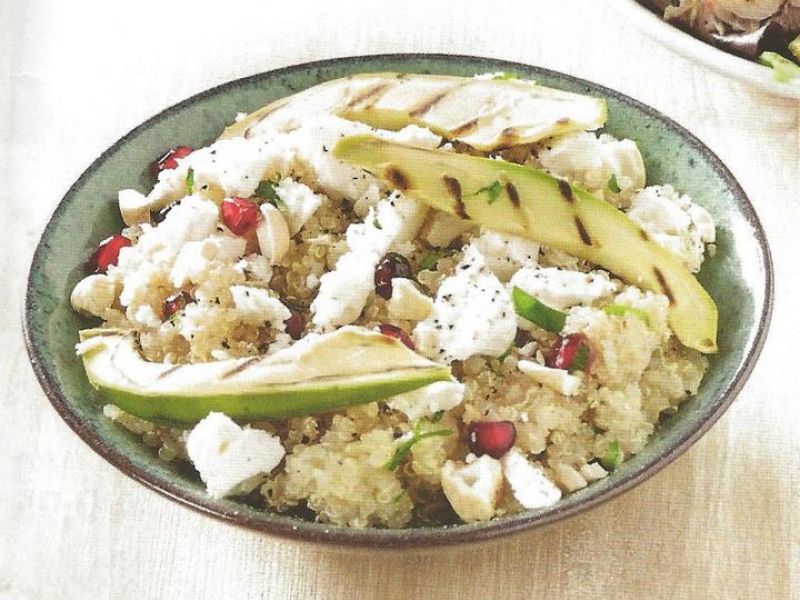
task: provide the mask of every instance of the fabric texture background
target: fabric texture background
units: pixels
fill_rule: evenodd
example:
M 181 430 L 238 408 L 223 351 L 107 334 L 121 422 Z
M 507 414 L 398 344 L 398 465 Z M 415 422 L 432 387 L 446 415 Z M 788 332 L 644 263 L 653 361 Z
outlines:
M 800 598 L 800 405 L 790 376 L 797 371 L 797 337 L 800 332 L 797 232 L 800 228 L 800 104 L 770 96 L 687 61 L 630 27 L 615 0 L 440 1 L 366 2 L 156 2 L 117 3 L 94 1 L 0 1 L 0 221 L 6 226 L 0 238 L 0 386 L 0 560 L 0 599 L 35 598 L 440 598 Z M 698 135 L 732 170 L 750 196 L 766 228 L 776 267 L 776 301 L 770 338 L 747 386 L 722 420 L 682 458 L 649 481 L 600 508 L 546 528 L 488 545 L 422 554 L 353 553 L 291 543 L 235 528 L 192 512 L 144 488 L 105 463 L 73 434 L 50 407 L 31 371 L 19 331 L 24 281 L 32 251 L 52 210 L 70 185 L 100 152 L 146 118 L 185 97 L 231 79 L 290 64 L 331 57 L 390 52 L 437 52 L 482 55 L 540 65 L 605 84 L 659 109 Z

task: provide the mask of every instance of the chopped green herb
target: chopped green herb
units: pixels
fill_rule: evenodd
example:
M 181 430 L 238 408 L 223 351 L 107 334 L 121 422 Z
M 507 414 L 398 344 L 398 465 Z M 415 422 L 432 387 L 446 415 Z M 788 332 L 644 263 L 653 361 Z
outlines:
M 498 200 L 502 192 L 502 186 L 499 180 L 496 180 L 488 185 L 477 190 L 473 195 L 477 195 L 485 192 L 488 196 L 488 203 L 491 204 Z
M 445 411 L 443 410 L 439 410 L 432 414 L 430 418 L 431 423 L 435 424 L 440 422 L 443 416 Z
M 764 52 L 758 57 L 761 63 L 773 69 L 773 78 L 777 81 L 783 83 L 787 83 L 800 78 L 800 65 L 775 52 Z
M 563 329 L 566 319 L 566 313 L 554 309 L 546 305 L 521 289 L 515 286 L 512 292 L 512 298 L 517 314 L 546 330 L 557 333 Z
M 374 223 L 372 223 L 374 227 L 380 230 L 382 230 L 382 226 L 380 222 L 377 217 L 374 217 L 373 222 Z
M 194 170 L 190 167 L 187 172 L 185 180 L 186 194 L 189 195 L 193 194 L 194 184 Z
M 618 184 L 615 174 L 612 174 L 608 181 L 608 188 L 614 193 L 620 193 L 621 189 Z
M 497 74 L 492 77 L 493 80 L 516 80 L 520 78 L 519 74 L 512 72 L 502 72 Z
M 589 355 L 589 346 L 585 343 L 581 343 L 578 348 L 578 349 L 568 370 L 571 373 L 585 370 L 588 363 Z
M 434 250 L 424 257 L 420 263 L 419 270 L 435 270 L 439 260 L 452 254 L 456 251 L 451 249 L 437 249 Z
M 429 437 L 441 436 L 445 436 L 453 434 L 453 430 L 446 429 L 423 432 L 419 429 L 419 422 L 413 429 L 411 437 L 400 444 L 396 449 L 392 458 L 383 465 L 383 468 L 387 470 L 395 470 L 408 455 L 415 444 Z
M 639 319 L 649 326 L 650 324 L 649 318 L 646 312 L 638 308 L 620 304 L 613 303 L 605 305 L 602 310 L 606 313 L 613 316 L 622 316 L 629 314 Z
M 622 454 L 618 440 L 615 440 L 609 444 L 605 457 L 600 461 L 603 466 L 611 470 L 615 470 L 622 464 Z
M 278 195 L 275 188 L 281 180 L 281 175 L 279 174 L 268 180 L 262 180 L 259 184 L 254 193 L 254 198 L 262 199 L 273 205 L 281 211 L 286 212 L 287 208 L 286 204 Z

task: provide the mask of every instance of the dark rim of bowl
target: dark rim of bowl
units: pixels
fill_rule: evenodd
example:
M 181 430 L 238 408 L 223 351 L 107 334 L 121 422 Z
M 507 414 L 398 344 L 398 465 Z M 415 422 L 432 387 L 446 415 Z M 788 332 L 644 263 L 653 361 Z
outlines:
M 48 221 L 34 255 L 28 278 L 24 309 L 23 326 L 26 345 L 35 374 L 54 408 L 73 431 L 98 454 L 128 476 L 167 497 L 196 511 L 242 527 L 300 541 L 323 543 L 340 547 L 386 549 L 423 548 L 486 541 L 548 524 L 597 506 L 632 488 L 661 470 L 696 442 L 720 417 L 733 401 L 750 374 L 764 344 L 772 311 L 774 282 L 771 255 L 763 228 L 743 189 L 722 161 L 694 135 L 671 119 L 635 99 L 593 82 L 547 69 L 510 61 L 455 54 L 400 53 L 335 58 L 293 65 L 226 82 L 190 97 L 160 112 L 133 129 L 102 153 L 83 173 L 67 192 Z M 544 513 L 523 513 L 478 524 L 402 529 L 355 529 L 294 519 L 267 511 L 255 518 L 233 508 L 222 507 L 207 497 L 195 497 L 174 484 L 137 468 L 130 459 L 90 431 L 71 408 L 53 374 L 44 369 L 37 339 L 31 334 L 34 300 L 32 296 L 32 276 L 43 260 L 50 232 L 71 195 L 96 169 L 115 148 L 126 143 L 131 137 L 165 116 L 212 95 L 259 80 L 265 76 L 276 76 L 344 63 L 357 64 L 380 60 L 423 60 L 427 59 L 455 61 L 504 69 L 519 69 L 561 79 L 570 83 L 588 87 L 631 107 L 662 123 L 669 129 L 677 133 L 705 157 L 733 194 L 754 231 L 756 240 L 763 253 L 763 267 L 766 277 L 764 304 L 757 331 L 743 361 L 717 400 L 707 419 L 695 429 L 685 432 L 676 444 L 648 465 L 623 477 L 613 487 L 574 505 L 556 508 Z

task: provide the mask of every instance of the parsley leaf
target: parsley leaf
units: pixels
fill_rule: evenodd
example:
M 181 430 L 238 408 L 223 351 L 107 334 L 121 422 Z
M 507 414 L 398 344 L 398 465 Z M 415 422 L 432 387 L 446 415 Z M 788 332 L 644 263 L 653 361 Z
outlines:
M 397 447 L 391 459 L 384 464 L 383 468 L 391 471 L 396 469 L 408 455 L 415 444 L 429 437 L 446 436 L 455 433 L 449 429 L 434 430 L 425 432 L 421 431 L 418 423 L 414 428 L 411 436 Z
M 614 193 L 620 193 L 621 189 L 618 184 L 615 174 L 612 174 L 608 181 L 608 189 Z
M 477 190 L 473 195 L 477 195 L 485 192 L 488 196 L 488 203 L 491 204 L 498 200 L 502 192 L 502 186 L 499 180 L 496 180 L 488 185 Z
M 600 461 L 603 466 L 611 470 L 615 470 L 622 464 L 622 453 L 620 449 L 618 440 L 615 440 L 610 443 L 606 452 L 606 456 Z
M 186 194 L 189 195 L 193 194 L 194 184 L 194 170 L 190 167 L 187 172 L 185 180 Z
M 443 410 L 439 410 L 432 414 L 430 418 L 430 421 L 435 424 L 440 422 L 443 416 L 445 411 Z
M 378 228 L 376 229 L 382 230 L 382 226 L 380 222 L 377 217 L 374 217 L 372 223 L 373 227 Z
M 455 252 L 455 250 L 445 249 L 436 249 L 424 257 L 420 263 L 419 270 L 435 270 L 439 260 L 442 258 L 449 256 Z
M 254 197 L 265 200 L 283 212 L 287 211 L 287 207 L 285 203 L 278 195 L 275 188 L 281 180 L 281 176 L 278 172 L 273 178 L 266 180 L 262 180 L 259 184 L 254 193 Z

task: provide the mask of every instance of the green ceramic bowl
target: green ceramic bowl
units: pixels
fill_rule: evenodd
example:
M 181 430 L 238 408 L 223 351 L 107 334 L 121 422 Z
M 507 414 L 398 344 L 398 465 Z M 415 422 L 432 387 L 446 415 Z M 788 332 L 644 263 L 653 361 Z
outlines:
M 140 125 L 103 153 L 82 175 L 59 204 L 35 252 L 28 281 L 24 325 L 32 365 L 51 403 L 72 429 L 100 455 L 134 479 L 191 508 L 235 524 L 291 538 L 343 545 L 391 548 L 433 546 L 488 539 L 552 522 L 599 504 L 643 481 L 683 452 L 713 424 L 734 399 L 754 365 L 766 335 L 772 303 L 772 269 L 765 234 L 745 194 L 726 167 L 693 135 L 666 117 L 628 97 L 598 85 L 536 67 L 490 59 L 439 55 L 391 55 L 336 59 L 290 67 L 227 83 L 181 102 Z M 149 189 L 148 163 L 166 149 L 180 143 L 198 147 L 211 143 L 238 112 L 249 112 L 273 100 L 333 78 L 367 71 L 398 71 L 469 76 L 497 70 L 512 71 L 552 87 L 606 97 L 609 108 L 608 132 L 635 140 L 642 151 L 650 183 L 671 182 L 710 211 L 718 225 L 717 255 L 706 262 L 699 278 L 720 306 L 719 353 L 715 356 L 697 397 L 686 403 L 677 414 L 663 423 L 644 451 L 627 462 L 611 476 L 569 496 L 553 507 L 514 515 L 479 524 L 399 530 L 353 530 L 272 514 L 233 500 L 213 500 L 206 495 L 198 476 L 188 467 L 158 461 L 154 453 L 131 434 L 102 416 L 99 403 L 74 352 L 78 330 L 90 324 L 70 309 L 69 292 L 83 274 L 83 265 L 98 242 L 122 227 L 114 199 L 120 188 Z

